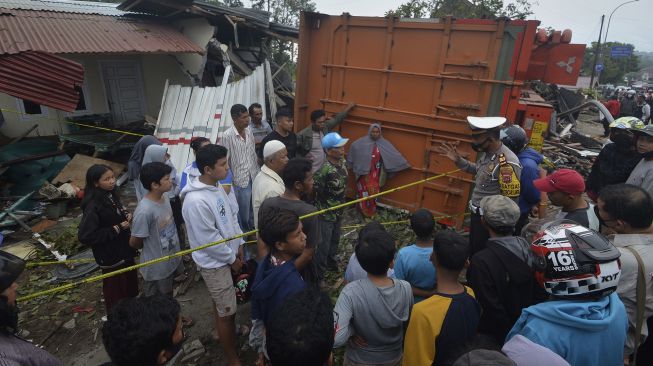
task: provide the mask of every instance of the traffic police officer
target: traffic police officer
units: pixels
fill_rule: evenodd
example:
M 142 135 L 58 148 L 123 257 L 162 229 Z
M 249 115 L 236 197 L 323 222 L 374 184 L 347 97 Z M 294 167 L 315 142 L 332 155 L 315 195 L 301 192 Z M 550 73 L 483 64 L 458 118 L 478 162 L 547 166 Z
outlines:
M 480 202 L 483 197 L 494 195 L 504 195 L 517 201 L 520 194 L 520 182 L 521 166 L 517 157 L 511 150 L 502 144 L 500 137 L 500 128 L 507 120 L 502 117 L 478 117 L 468 116 L 467 120 L 471 130 L 472 148 L 480 154 L 476 163 L 471 162 L 460 155 L 455 144 L 451 143 L 441 143 L 438 149 L 440 153 L 453 161 L 462 170 L 475 175 L 475 186 L 472 192 L 469 206 L 471 214 L 470 229 L 470 243 L 472 255 L 484 248 L 489 236 L 488 232 L 481 222 Z

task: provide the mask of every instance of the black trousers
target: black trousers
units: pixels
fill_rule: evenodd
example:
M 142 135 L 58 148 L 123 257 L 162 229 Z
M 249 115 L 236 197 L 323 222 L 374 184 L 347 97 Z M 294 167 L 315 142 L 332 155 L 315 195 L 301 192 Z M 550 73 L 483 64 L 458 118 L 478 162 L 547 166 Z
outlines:
M 649 332 L 649 335 L 644 343 L 639 345 L 640 346 L 637 352 L 637 365 L 653 365 L 653 337 Z M 653 329 L 653 316 L 647 319 L 647 322 L 649 329 Z
M 184 222 L 182 214 L 182 203 L 180 198 L 177 195 L 175 198 L 170 200 L 171 210 L 172 208 L 173 217 L 177 231 L 179 239 L 180 244 L 180 248 L 184 249 L 187 248 L 186 242 L 186 238 L 182 229 L 182 225 Z
M 520 236 L 521 234 L 522 229 L 529 223 L 529 214 L 528 212 L 526 213 L 521 213 L 520 217 L 515 226 L 515 230 L 514 235 L 516 236 Z
M 470 219 L 470 234 L 469 236 L 471 253 L 470 251 L 470 258 L 476 253 L 480 251 L 486 247 L 486 243 L 489 238 L 489 233 L 486 229 L 481 222 L 481 216 L 476 213 L 472 213 Z

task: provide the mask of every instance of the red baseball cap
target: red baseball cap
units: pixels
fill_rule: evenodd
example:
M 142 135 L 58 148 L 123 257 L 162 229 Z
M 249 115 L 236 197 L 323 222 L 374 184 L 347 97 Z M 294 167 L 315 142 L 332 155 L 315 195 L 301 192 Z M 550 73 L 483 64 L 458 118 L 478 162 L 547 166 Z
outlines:
M 543 178 L 537 179 L 533 181 L 535 187 L 542 192 L 548 193 L 558 191 L 569 194 L 576 195 L 581 195 L 585 190 L 585 183 L 583 178 L 579 173 L 574 170 L 568 169 L 560 169 L 555 171 L 551 174 Z

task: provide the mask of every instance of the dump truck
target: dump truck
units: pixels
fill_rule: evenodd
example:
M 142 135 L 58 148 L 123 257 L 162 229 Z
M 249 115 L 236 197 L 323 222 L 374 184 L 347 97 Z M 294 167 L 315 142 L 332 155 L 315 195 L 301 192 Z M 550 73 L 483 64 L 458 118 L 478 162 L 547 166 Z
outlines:
M 442 142 L 457 142 L 459 151 L 473 161 L 477 157 L 472 147 L 466 116 L 504 116 L 511 122 L 523 126 L 531 138 L 531 144 L 536 148 L 541 147 L 543 136 L 555 115 L 553 107 L 527 88 L 527 81 L 532 80 L 563 84 L 575 84 L 579 74 L 585 48 L 585 44 L 571 44 L 571 31 L 548 33 L 538 27 L 540 23 L 534 20 L 484 19 L 408 19 L 393 17 L 359 17 L 346 14 L 336 16 L 307 12 L 301 15 L 295 105 L 295 127 L 298 131 L 310 124 L 310 112 L 322 108 L 329 114 L 336 114 L 352 101 L 356 106 L 339 128 L 340 133 L 352 142 L 365 135 L 371 122 L 380 122 L 383 127 L 383 135 L 401 151 L 413 167 L 391 178 L 384 190 L 457 169 L 450 160 L 438 154 L 434 148 Z M 411 211 L 423 207 L 439 215 L 456 215 L 465 212 L 473 182 L 472 176 L 461 172 L 383 196 L 380 202 Z M 460 225 L 463 219 L 459 215 L 454 224 Z

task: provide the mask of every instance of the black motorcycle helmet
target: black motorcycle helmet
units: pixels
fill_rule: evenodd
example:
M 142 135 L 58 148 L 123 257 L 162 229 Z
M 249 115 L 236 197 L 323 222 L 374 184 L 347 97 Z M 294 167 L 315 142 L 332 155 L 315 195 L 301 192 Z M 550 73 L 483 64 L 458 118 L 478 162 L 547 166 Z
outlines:
M 0 292 L 3 292 L 13 284 L 25 269 L 26 262 L 22 259 L 14 255 L 4 251 L 0 251 Z
M 501 130 L 500 136 L 502 143 L 508 147 L 513 153 L 517 154 L 521 152 L 526 146 L 528 142 L 528 138 L 524 129 L 517 125 L 512 125 Z

